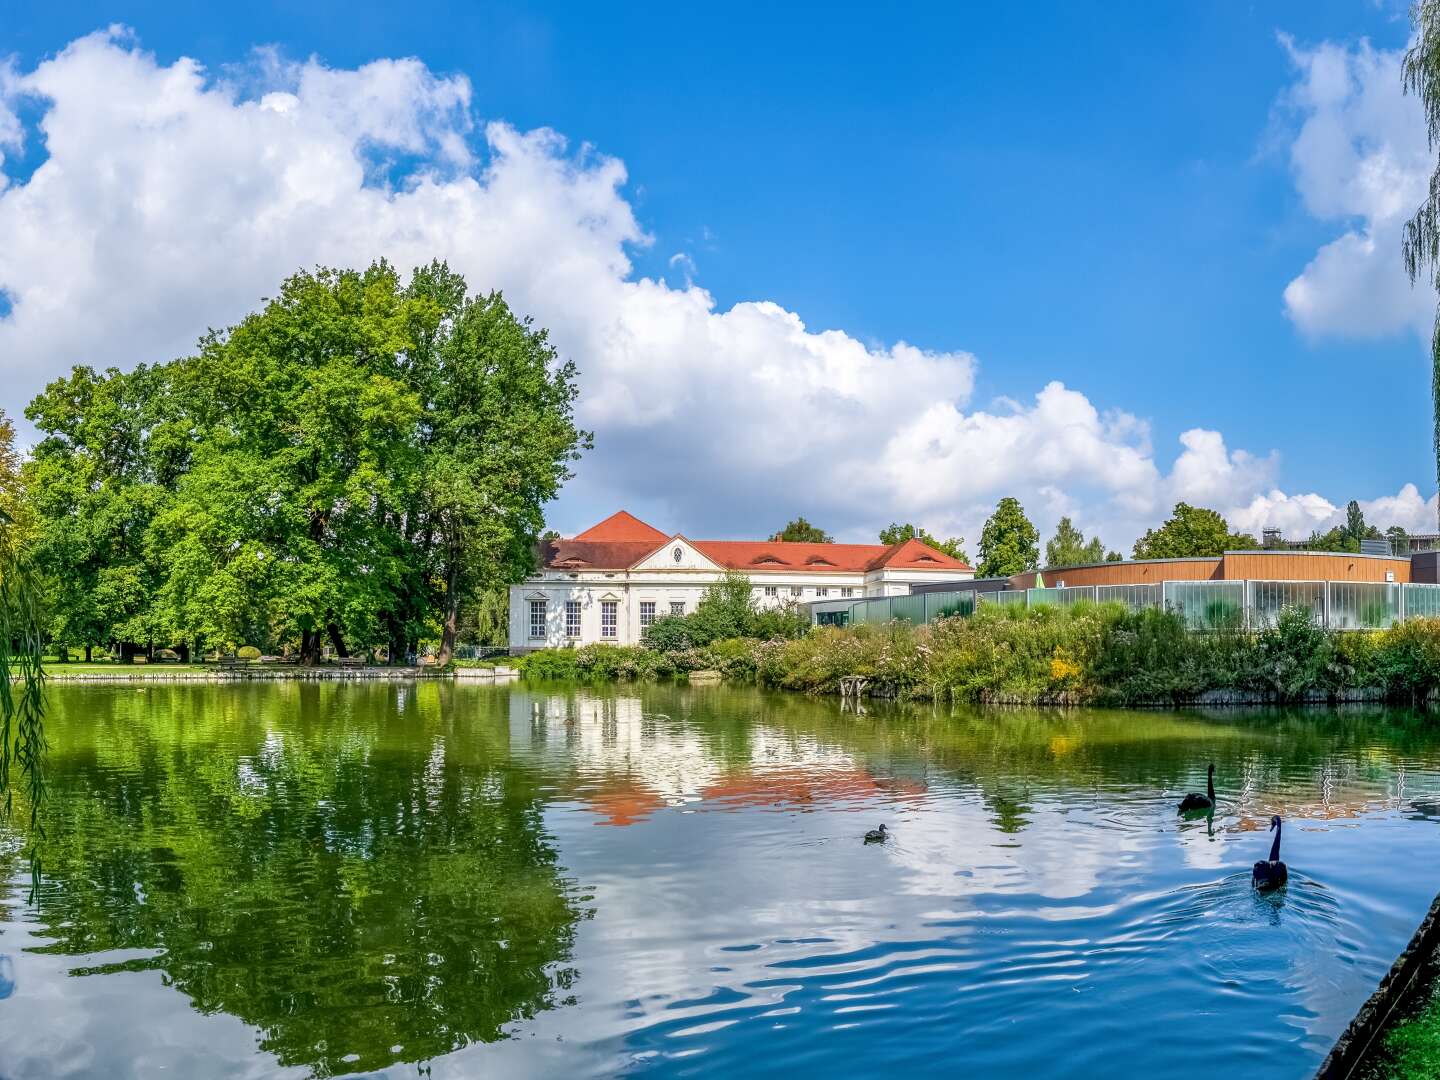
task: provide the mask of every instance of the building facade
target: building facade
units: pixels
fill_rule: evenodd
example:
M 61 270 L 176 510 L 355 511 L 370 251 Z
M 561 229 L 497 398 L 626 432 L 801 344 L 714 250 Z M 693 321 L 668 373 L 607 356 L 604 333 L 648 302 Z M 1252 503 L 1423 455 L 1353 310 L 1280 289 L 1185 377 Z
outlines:
M 510 589 L 510 645 L 512 652 L 603 642 L 635 645 L 658 616 L 692 613 L 708 588 L 728 573 L 739 572 L 749 577 L 758 605 L 768 606 L 824 600 L 908 595 L 914 586 L 970 580 L 974 572 L 968 565 L 914 538 L 897 545 L 821 544 L 762 541 L 693 541 L 680 534 L 667 534 L 622 511 L 574 537 L 545 543 L 537 573 Z

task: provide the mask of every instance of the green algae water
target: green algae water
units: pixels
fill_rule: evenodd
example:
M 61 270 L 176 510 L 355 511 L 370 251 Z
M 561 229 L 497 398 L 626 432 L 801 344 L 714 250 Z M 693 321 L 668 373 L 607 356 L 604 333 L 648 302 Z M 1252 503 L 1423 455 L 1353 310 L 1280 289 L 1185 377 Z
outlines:
M 730 689 L 482 687 L 431 683 L 51 687 L 50 799 L 39 889 L 32 894 L 21 832 L 4 834 L 8 886 L 0 912 L 0 1077 L 388 1077 L 933 1075 L 1074 1077 L 1204 1073 L 1306 1078 L 1412 933 L 1440 884 L 1440 723 L 1405 712 L 1195 713 L 844 709 L 835 702 Z M 1265 897 L 1250 890 L 1250 865 L 1268 851 L 1270 814 L 1283 814 L 1289 886 Z M 1220 806 L 1212 819 L 1179 820 L 1174 805 L 1214 760 Z M 890 842 L 865 846 L 863 832 L 885 822 Z

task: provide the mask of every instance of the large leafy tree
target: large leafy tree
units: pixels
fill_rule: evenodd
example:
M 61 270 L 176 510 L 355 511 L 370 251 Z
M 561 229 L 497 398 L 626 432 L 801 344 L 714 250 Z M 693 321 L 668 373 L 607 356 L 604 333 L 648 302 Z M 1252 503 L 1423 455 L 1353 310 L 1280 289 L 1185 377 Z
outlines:
M 324 270 L 294 275 L 276 298 L 227 333 L 207 336 L 197 356 L 175 364 L 171 380 L 198 437 L 191 469 L 177 481 L 174 503 L 156 524 L 156 542 L 167 551 L 170 569 L 161 596 L 164 612 L 184 634 L 225 643 L 298 638 L 303 659 L 316 661 L 325 638 L 344 656 L 348 641 L 367 640 L 395 596 L 393 561 L 409 554 L 393 533 L 393 518 L 376 509 L 407 504 L 419 487 L 421 463 L 417 432 L 423 406 L 407 380 L 403 361 L 417 333 L 441 321 L 434 305 L 408 297 L 393 269 L 381 262 L 362 272 Z
M 879 543 L 892 546 L 914 538 L 963 562 L 969 564 L 969 556 L 964 550 L 962 537 L 952 537 L 942 541 L 923 529 L 909 523 L 902 524 L 894 523 L 879 532 Z
M 290 277 L 273 300 L 228 331 L 208 334 L 192 357 L 126 374 L 78 369 L 46 390 L 27 413 L 45 435 L 32 463 L 37 557 L 53 584 L 56 635 L 69 640 L 277 646 L 298 642 L 303 659 L 314 662 L 327 639 L 340 654 L 384 641 L 398 659 L 421 637 L 437 632 L 448 660 L 466 600 L 527 574 L 545 503 L 554 497 L 589 438 L 574 426 L 575 369 L 558 358 L 543 332 L 513 315 L 498 294 L 467 300 L 465 281 L 440 263 L 418 270 L 407 284 L 384 262 L 361 272 L 323 269 Z
M 981 577 L 1003 577 L 1035 569 L 1039 560 L 1039 533 L 1027 517 L 1019 501 L 1011 496 L 1000 499 L 995 511 L 983 526 L 979 547 L 980 564 L 976 574 Z
M 1134 545 L 1134 557 L 1138 559 L 1176 558 L 1218 556 L 1229 550 L 1253 549 L 1259 546 L 1255 538 L 1247 534 L 1232 532 L 1223 517 L 1216 511 L 1179 502 L 1175 506 L 1171 517 L 1157 529 L 1148 530 Z
M 174 418 L 166 370 L 142 366 L 126 374 L 112 368 L 100 374 L 83 365 L 48 386 L 25 410 L 43 436 L 25 467 L 27 498 L 32 520 L 34 559 L 47 585 L 50 636 L 62 645 L 83 644 L 117 641 L 130 653 L 168 634 L 155 599 L 164 573 L 163 555 L 148 544 L 152 522 L 171 500 L 174 482 L 188 465 L 189 450 Z
M 422 506 L 434 540 L 433 565 L 441 590 L 439 664 L 449 663 L 458 632 L 461 606 L 494 584 L 519 580 L 533 568 L 534 542 L 544 528 L 543 505 L 555 497 L 590 437 L 576 428 L 572 411 L 577 391 L 574 363 L 560 361 L 544 330 L 514 316 L 498 292 L 459 303 L 438 348 L 425 396 L 426 412 Z M 448 296 L 457 293 L 445 268 L 432 267 L 424 281 Z
M 1086 540 L 1082 531 L 1077 528 L 1067 515 L 1058 521 L 1054 536 L 1047 542 L 1045 552 L 1045 567 L 1060 568 L 1093 564 L 1105 561 L 1107 557 L 1105 548 L 1099 537 Z
M 1402 79 L 1405 92 L 1416 94 L 1421 103 L 1431 150 L 1440 140 L 1440 0 L 1416 0 L 1411 9 L 1414 32 L 1413 44 L 1404 57 Z M 1440 163 L 1436 164 L 1425 199 L 1405 226 L 1401 255 L 1412 284 L 1424 274 L 1433 285 L 1440 283 Z M 1436 321 L 1432 337 L 1432 400 L 1434 412 L 1433 443 L 1436 455 L 1437 479 L 1440 479 L 1440 319 Z
M 808 522 L 806 518 L 800 516 L 790 522 L 781 530 L 773 535 L 770 539 L 775 542 L 833 543 L 833 537 L 822 529 Z

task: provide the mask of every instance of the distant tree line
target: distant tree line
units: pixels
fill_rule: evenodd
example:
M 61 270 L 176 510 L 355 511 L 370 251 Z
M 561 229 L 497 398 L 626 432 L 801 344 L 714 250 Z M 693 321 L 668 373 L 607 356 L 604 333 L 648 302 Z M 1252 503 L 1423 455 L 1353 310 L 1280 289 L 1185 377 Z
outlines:
M 1040 534 L 1016 498 L 1003 497 L 982 528 L 975 569 L 977 577 L 1005 577 L 1041 569 L 1056 569 L 1123 560 L 1121 552 L 1107 548 L 1099 537 L 1087 538 L 1068 516 L 1061 516 L 1041 558 Z M 1232 530 L 1222 515 L 1213 510 L 1178 502 L 1166 522 L 1145 532 L 1134 544 L 1131 556 L 1136 559 L 1215 557 L 1227 551 L 1260 549 L 1263 543 L 1251 534 Z M 1383 532 L 1366 522 L 1357 500 L 1347 504 L 1345 523 L 1322 533 L 1316 530 L 1302 546 L 1307 549 L 1340 552 L 1359 552 L 1361 540 L 1404 541 L 1409 535 L 1403 527 L 1393 525 Z M 890 546 L 914 537 L 969 564 L 970 560 L 958 536 L 941 542 L 923 528 L 908 524 L 893 524 L 879 533 L 880 542 Z M 800 517 L 771 539 L 800 539 L 828 543 L 831 535 Z M 1297 546 L 1282 541 L 1280 547 Z
M 43 436 L 21 470 L 25 538 L 43 578 L 49 635 L 64 648 L 111 644 L 127 657 L 164 644 L 185 655 L 247 643 L 272 651 L 293 646 L 305 662 L 316 662 L 327 643 L 341 656 L 384 646 L 395 661 L 425 640 L 438 640 L 443 663 L 464 631 L 487 632 L 501 617 L 504 586 L 531 573 L 546 502 L 554 498 L 590 437 L 575 424 L 576 370 L 558 357 L 544 330 L 513 313 L 499 293 L 469 296 L 465 280 L 438 262 L 414 271 L 407 283 L 383 261 L 363 271 L 322 269 L 293 275 L 263 307 L 227 331 L 207 333 L 192 356 L 127 372 L 76 367 L 32 401 L 25 413 Z

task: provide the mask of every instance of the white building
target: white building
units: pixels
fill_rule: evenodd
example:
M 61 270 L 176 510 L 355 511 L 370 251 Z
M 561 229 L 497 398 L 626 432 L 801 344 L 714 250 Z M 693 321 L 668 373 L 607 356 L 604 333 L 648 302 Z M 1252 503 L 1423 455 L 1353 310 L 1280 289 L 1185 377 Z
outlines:
M 761 605 L 908 594 L 915 584 L 959 581 L 974 578 L 971 567 L 914 538 L 897 545 L 790 543 L 766 541 L 692 541 L 679 534 L 667 535 L 622 510 L 573 538 L 556 540 L 545 545 L 538 573 L 510 589 L 510 644 L 513 651 L 601 642 L 637 644 L 656 616 L 692 612 L 708 588 L 728 572 L 740 571 L 749 578 Z

